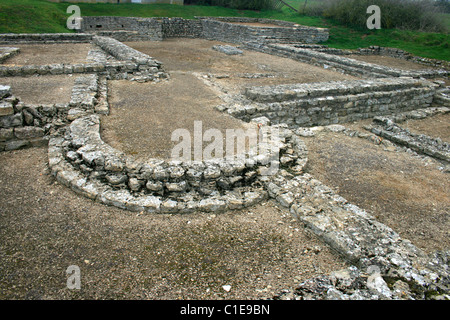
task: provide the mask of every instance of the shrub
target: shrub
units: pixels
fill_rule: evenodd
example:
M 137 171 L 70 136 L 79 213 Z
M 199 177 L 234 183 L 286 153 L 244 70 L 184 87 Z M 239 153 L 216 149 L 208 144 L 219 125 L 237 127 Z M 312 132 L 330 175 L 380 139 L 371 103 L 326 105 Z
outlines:
M 436 0 L 436 5 L 441 12 L 446 13 L 450 13 L 450 0 Z
M 274 0 L 189 0 L 185 0 L 185 4 L 209 5 L 215 6 L 219 6 L 238 9 L 243 10 L 255 10 L 274 9 Z
M 439 9 L 436 1 L 430 0 L 324 0 L 307 13 L 323 16 L 334 19 L 348 26 L 356 26 L 365 27 L 367 19 L 370 16 L 365 12 L 370 5 L 376 5 L 380 7 L 381 11 L 381 24 L 382 28 L 392 28 L 436 32 L 446 32 L 446 27 L 441 18 L 437 13 Z

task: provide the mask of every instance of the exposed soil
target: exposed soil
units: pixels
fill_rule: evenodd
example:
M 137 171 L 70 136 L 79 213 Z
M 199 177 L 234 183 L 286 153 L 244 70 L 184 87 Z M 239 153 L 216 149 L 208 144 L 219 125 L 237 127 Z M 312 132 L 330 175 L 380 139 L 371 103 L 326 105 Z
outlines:
M 222 42 L 194 39 L 171 39 L 163 42 L 131 42 L 127 44 L 161 61 L 170 75 L 170 80 L 157 83 L 134 83 L 126 81 L 111 81 L 109 86 L 111 114 L 102 118 L 102 135 L 105 141 L 117 149 L 141 159 L 147 159 L 151 157 L 170 158 L 172 149 L 178 142 L 171 142 L 172 131 L 179 128 L 189 130 L 193 139 L 194 121 L 202 121 L 204 130 L 211 128 L 220 130 L 225 138 L 225 129 L 250 128 L 248 124 L 217 111 L 213 107 L 223 103 L 216 93 L 198 79 L 194 73 L 210 73 L 218 75 L 220 79 L 214 79 L 225 91 L 237 93 L 247 86 L 292 83 L 354 79 L 353 77 L 344 75 L 294 61 L 290 59 L 276 57 L 246 50 L 243 56 L 228 56 L 213 50 L 212 46 Z M 268 77 L 246 78 L 247 74 L 268 74 L 272 75 Z
M 349 55 L 348 57 L 357 60 L 386 66 L 406 70 L 419 70 L 432 69 L 436 69 L 435 67 L 424 65 L 410 61 L 392 57 L 375 55 Z
M 171 80 L 158 83 L 138 83 L 127 81 L 113 81 L 109 83 L 109 89 L 110 115 L 102 117 L 102 136 L 105 141 L 117 149 L 132 155 L 136 158 L 146 160 L 151 157 L 171 159 L 171 149 L 181 141 L 171 141 L 172 133 L 177 129 L 185 129 L 189 131 L 192 141 L 191 146 L 193 152 L 194 134 L 194 121 L 201 121 L 203 131 L 212 128 L 220 130 L 224 138 L 226 137 L 226 129 L 246 129 L 250 125 L 228 115 L 215 110 L 214 107 L 222 102 L 204 83 L 191 74 L 173 72 L 171 76 Z M 206 146 L 210 142 L 205 142 Z
M 20 53 L 4 61 L 3 64 L 8 65 L 40 65 L 68 63 L 76 64 L 77 63 L 86 63 L 86 58 L 88 53 L 91 48 L 91 44 L 87 43 L 81 43 L 77 44 L 69 43 L 64 44 L 18 44 L 13 46 L 19 48 L 20 48 Z
M 387 225 L 414 244 L 428 252 L 450 248 L 450 197 L 448 191 L 450 187 L 450 181 L 448 174 L 438 170 L 438 162 L 432 165 L 405 152 L 393 152 L 385 151 L 383 147 L 374 144 L 365 139 L 350 137 L 337 133 L 322 132 L 315 137 L 305 138 L 309 151 L 308 171 L 318 179 L 333 188 L 342 196 L 351 202 L 370 212 L 381 222 Z M 428 119 L 420 120 L 425 127 Z
M 0 84 L 11 86 L 12 94 L 20 99 L 22 102 L 30 104 L 48 104 L 67 103 L 70 101 L 72 89 L 74 84 L 74 77 L 70 75 L 47 75 L 45 76 L 15 77 L 10 77 L 0 78 Z
M 347 265 L 323 243 L 292 219 L 289 213 L 279 209 L 271 201 L 245 210 L 215 214 L 170 215 L 166 214 L 142 215 L 99 204 L 76 194 L 58 183 L 49 175 L 46 147 L 0 153 L 0 156 L 0 282 L 0 298 L 5 299 L 263 299 L 316 275 L 342 269 Z M 68 276 L 65 270 L 73 264 L 81 269 L 81 290 L 70 290 L 66 287 Z M 223 289 L 224 284 L 232 286 L 229 292 Z
M 239 93 L 243 88 L 252 86 L 333 81 L 349 80 L 357 78 L 296 61 L 290 59 L 257 52 L 244 50 L 243 55 L 230 56 L 213 50 L 212 46 L 219 44 L 227 44 L 221 42 L 198 39 L 171 39 L 161 42 L 127 42 L 128 45 L 155 58 L 163 63 L 167 72 L 180 71 L 206 73 L 217 75 L 221 78 L 216 81 L 231 93 Z
M 409 130 L 413 133 L 420 134 L 424 134 L 435 138 L 439 137 L 444 141 L 450 143 L 450 113 L 445 114 L 433 116 L 425 120 L 409 120 L 404 122 L 400 124 L 403 128 L 407 128 Z

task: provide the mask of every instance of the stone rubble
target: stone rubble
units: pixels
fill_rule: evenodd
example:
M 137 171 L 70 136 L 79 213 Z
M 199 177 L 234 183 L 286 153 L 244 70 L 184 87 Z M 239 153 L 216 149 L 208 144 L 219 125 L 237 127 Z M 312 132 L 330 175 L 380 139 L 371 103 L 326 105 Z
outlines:
M 6 151 L 29 147 L 42 146 L 47 144 L 50 135 L 56 132 L 67 123 L 67 115 L 69 111 L 69 107 L 63 104 L 47 105 L 33 105 L 25 104 L 13 95 L 9 86 L 0 86 L 0 151 Z
M 242 55 L 243 53 L 243 51 L 235 47 L 228 45 L 216 45 L 212 47 L 212 49 L 223 53 L 227 55 Z
M 289 209 L 293 216 L 316 234 L 352 264 L 350 268 L 307 280 L 293 290 L 286 290 L 276 295 L 273 299 L 330 299 L 334 300 L 401 299 L 449 299 L 450 277 L 448 266 L 450 251 L 438 253 L 428 256 L 409 241 L 401 238 L 397 233 L 385 225 L 380 223 L 368 213 L 336 194 L 329 188 L 308 174 L 293 176 L 285 173 L 267 182 L 268 193 Z
M 408 130 L 401 127 L 388 118 L 384 117 L 375 117 L 372 126 L 370 127 L 370 131 L 379 136 L 389 140 L 399 145 L 405 146 L 419 153 L 421 153 L 443 161 L 447 164 L 450 164 L 450 144 L 441 140 L 440 138 L 433 138 L 423 134 L 416 134 L 412 133 Z

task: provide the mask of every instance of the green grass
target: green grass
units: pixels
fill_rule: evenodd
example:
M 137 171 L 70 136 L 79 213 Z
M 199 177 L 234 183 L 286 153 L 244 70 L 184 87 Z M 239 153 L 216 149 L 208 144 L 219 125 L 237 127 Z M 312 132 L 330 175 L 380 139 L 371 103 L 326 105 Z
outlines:
M 54 3 L 38 0 L 1 0 L 0 5 L 0 33 L 44 33 L 48 32 L 52 33 L 59 32 L 68 32 L 65 22 L 68 16 L 62 8 L 58 8 Z
M 448 34 L 419 32 L 393 29 L 387 29 L 373 30 L 349 28 L 340 26 L 329 21 L 330 38 L 325 44 L 331 47 L 343 49 L 354 49 L 368 47 L 374 45 L 388 47 L 398 48 L 419 56 L 442 60 L 450 61 L 450 38 Z
M 392 29 L 371 30 L 356 28 L 345 27 L 336 22 L 319 17 L 301 15 L 285 7 L 280 11 L 248 11 L 210 6 L 185 6 L 161 4 L 144 5 L 140 4 L 80 4 L 82 16 L 123 16 L 146 17 L 180 17 L 191 19 L 197 16 L 228 16 L 243 17 L 266 18 L 284 20 L 308 26 L 321 27 L 326 27 L 330 29 L 330 38 L 325 44 L 331 47 L 345 49 L 355 49 L 373 45 L 399 48 L 420 56 L 450 61 L 450 53 L 449 46 L 450 38 L 448 34 L 416 32 Z M 0 0 L 0 33 L 37 33 L 72 32 L 66 28 L 66 20 L 70 15 L 65 12 L 70 3 L 54 3 L 43 0 Z M 304 0 L 287 0 L 287 2 L 296 8 L 303 8 Z M 312 6 L 318 0 L 308 0 L 308 6 Z M 450 26 L 450 15 L 445 15 L 449 24 Z

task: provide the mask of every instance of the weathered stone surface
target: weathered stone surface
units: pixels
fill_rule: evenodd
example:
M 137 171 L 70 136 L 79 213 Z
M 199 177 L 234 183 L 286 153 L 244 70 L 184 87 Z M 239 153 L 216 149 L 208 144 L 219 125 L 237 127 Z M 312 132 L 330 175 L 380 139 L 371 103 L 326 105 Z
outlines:
M 111 184 L 114 185 L 118 185 L 127 182 L 127 175 L 119 173 L 117 174 L 108 174 L 106 177 L 107 181 Z
M 14 108 L 11 102 L 1 101 L 0 104 L 0 116 L 14 115 Z
M 23 110 L 22 113 L 23 113 L 24 123 L 29 126 L 33 125 L 34 121 L 34 118 L 32 113 L 27 110 Z
M 216 45 L 212 47 L 212 49 L 225 54 L 228 55 L 242 55 L 243 53 L 243 51 L 235 47 L 228 45 Z
M 419 153 L 424 154 L 443 161 L 450 163 L 450 144 L 441 140 L 440 138 L 434 138 L 421 134 L 415 134 L 393 122 L 392 120 L 386 117 L 375 117 L 372 125 L 369 129 L 375 134 L 391 141 L 394 143 L 407 147 Z
M 16 138 L 25 140 L 30 139 L 42 137 L 44 136 L 44 129 L 39 127 L 25 126 L 27 127 L 23 127 L 15 128 L 14 130 L 14 134 Z
M 0 141 L 6 141 L 12 139 L 14 136 L 13 129 L 11 128 L 8 129 L 0 128 Z
M 204 199 L 200 201 L 199 205 L 199 209 L 203 211 L 209 212 L 213 212 L 217 211 L 222 210 L 224 209 L 226 205 L 225 201 L 211 198 L 213 199 Z
M 0 99 L 2 99 L 11 95 L 11 87 L 6 85 L 0 85 Z
M 23 126 L 23 117 L 21 113 L 15 113 L 17 114 L 2 116 L 0 116 L 0 127 L 7 128 Z
M 105 204 L 118 207 L 124 209 L 126 209 L 128 201 L 128 200 L 132 198 L 131 194 L 126 190 L 107 190 L 100 195 L 100 200 Z
M 136 178 L 130 178 L 128 182 L 128 185 L 132 192 L 133 191 L 139 191 L 144 183 L 143 181 L 139 180 Z
M 26 140 L 9 140 L 11 141 L 7 141 L 5 145 L 5 151 L 21 149 L 22 148 L 28 147 L 30 144 L 30 142 Z
M 163 183 L 159 181 L 154 182 L 154 181 L 149 180 L 146 184 L 146 188 L 151 191 L 156 192 L 162 191 L 164 186 L 163 187 Z

